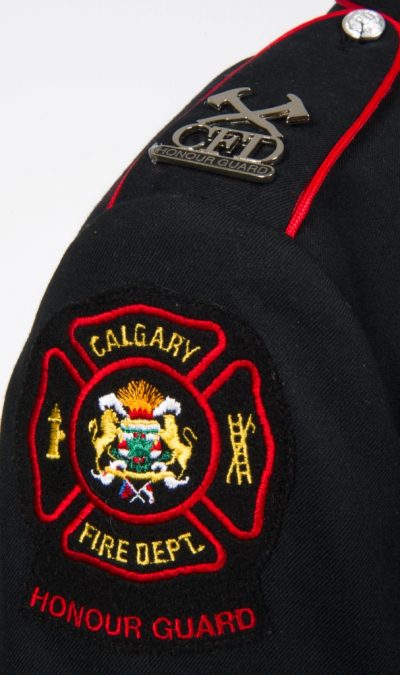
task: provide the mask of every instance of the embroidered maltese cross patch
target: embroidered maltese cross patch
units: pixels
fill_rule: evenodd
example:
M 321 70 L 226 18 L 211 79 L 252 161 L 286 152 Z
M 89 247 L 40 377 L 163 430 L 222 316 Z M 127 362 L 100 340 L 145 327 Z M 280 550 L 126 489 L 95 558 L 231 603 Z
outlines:
M 262 599 L 255 597 L 258 557 L 271 549 L 278 526 L 289 474 L 291 436 L 278 378 L 258 337 L 238 320 L 213 307 L 195 305 L 147 291 L 130 293 L 131 302 L 118 303 L 112 298 L 89 304 L 80 310 L 68 311 L 44 332 L 29 375 L 29 391 L 34 393 L 27 436 L 34 485 L 33 502 L 46 552 L 52 550 L 61 588 L 48 575 L 48 562 L 38 549 L 38 581 L 31 599 L 31 608 L 42 613 L 50 612 L 52 592 L 74 597 L 74 602 L 105 601 L 98 593 L 99 573 L 111 587 L 109 605 L 99 610 L 101 616 L 111 608 L 114 613 L 128 611 L 129 598 L 134 598 L 141 641 L 180 640 L 175 621 L 197 613 L 208 617 L 209 627 L 198 635 L 192 625 L 192 639 L 223 639 L 242 632 L 254 633 L 262 627 Z M 158 636 L 153 624 L 170 606 L 175 613 L 169 637 Z M 61 618 L 76 628 L 82 628 L 68 615 L 67 604 Z M 214 618 L 222 612 L 231 617 L 224 626 Z M 90 590 L 90 569 L 96 570 L 96 582 Z M 176 597 L 177 582 L 189 592 Z

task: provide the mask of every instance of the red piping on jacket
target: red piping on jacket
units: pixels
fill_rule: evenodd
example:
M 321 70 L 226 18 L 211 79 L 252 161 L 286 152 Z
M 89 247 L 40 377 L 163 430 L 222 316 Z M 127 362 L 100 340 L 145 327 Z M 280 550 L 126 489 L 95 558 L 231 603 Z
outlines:
M 315 23 L 346 14 L 344 9 L 339 11 L 314 18 L 295 27 L 273 41 L 263 48 L 256 54 L 234 69 L 206 92 L 198 100 L 189 110 L 202 102 L 218 89 L 231 79 L 235 75 L 258 58 L 265 52 L 273 47 L 280 42 L 288 38 L 294 34 Z M 113 208 L 119 196 L 127 177 L 136 164 L 140 157 L 140 154 L 128 167 L 117 184 L 107 204 L 106 209 L 109 210 Z
M 343 7 L 350 10 L 363 9 L 374 11 L 376 11 L 388 21 L 398 23 L 392 16 L 381 11 L 375 10 L 367 5 L 363 4 L 354 3 L 349 0 L 338 0 L 334 3 Z
M 383 99 L 387 94 L 400 71 L 400 45 L 393 63 L 380 85 L 361 113 L 328 153 L 308 184 L 299 197 L 294 208 L 289 222 L 285 231 L 288 236 L 294 238 L 297 234 L 312 205 L 315 198 L 332 168 L 344 151 L 369 120 Z M 400 24 L 387 15 L 382 15 L 392 24 L 398 35 L 400 42 Z M 349 9 L 356 9 L 362 6 L 344 0 L 338 3 Z
M 361 5 L 357 3 L 354 3 L 349 0 L 337 0 L 335 4 L 342 6 L 347 9 L 353 10 L 354 9 L 367 9 L 366 5 Z

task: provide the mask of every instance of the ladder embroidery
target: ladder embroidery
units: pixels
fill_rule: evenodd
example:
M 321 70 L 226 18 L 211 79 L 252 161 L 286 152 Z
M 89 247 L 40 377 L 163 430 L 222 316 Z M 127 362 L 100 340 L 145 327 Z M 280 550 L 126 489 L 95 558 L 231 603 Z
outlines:
M 248 454 L 247 436 L 250 432 L 255 434 L 256 427 L 252 419 L 252 414 L 249 415 L 246 423 L 244 423 L 242 414 L 238 413 L 235 421 L 231 414 L 228 415 L 228 420 L 230 432 L 230 437 L 233 453 L 232 460 L 226 478 L 226 483 L 230 484 L 233 472 L 235 472 L 238 486 L 242 484 L 242 480 L 245 478 L 250 485 L 252 482 L 252 477 Z

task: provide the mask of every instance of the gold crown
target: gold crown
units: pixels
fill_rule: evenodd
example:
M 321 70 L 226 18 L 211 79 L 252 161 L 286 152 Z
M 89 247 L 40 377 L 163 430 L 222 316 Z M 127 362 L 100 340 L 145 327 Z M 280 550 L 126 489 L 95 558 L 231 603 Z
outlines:
M 117 392 L 117 397 L 123 405 L 127 407 L 130 413 L 140 412 L 142 413 L 146 413 L 146 416 L 152 416 L 154 409 L 164 400 L 164 396 L 159 391 L 156 387 L 143 380 L 133 380 L 129 382 L 127 386 L 120 388 Z

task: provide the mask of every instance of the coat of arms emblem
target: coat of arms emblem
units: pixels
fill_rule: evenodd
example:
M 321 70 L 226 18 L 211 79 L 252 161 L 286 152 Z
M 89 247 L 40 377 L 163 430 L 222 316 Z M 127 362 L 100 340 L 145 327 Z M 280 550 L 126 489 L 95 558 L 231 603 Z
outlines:
M 152 505 L 155 501 L 154 486 L 161 483 L 171 490 L 187 484 L 190 479 L 187 470 L 193 447 L 193 441 L 198 438 L 190 427 L 185 427 L 181 433 L 186 442 L 181 441 L 177 419 L 181 411 L 181 404 L 176 400 L 168 396 L 164 397 L 156 387 L 142 379 L 131 381 L 115 393 L 107 394 L 99 398 L 98 405 L 102 413 L 100 419 L 94 418 L 89 422 L 88 428 L 95 453 L 94 459 L 95 467 L 90 473 L 104 485 L 112 486 L 116 481 L 119 485 L 118 496 L 132 504 L 135 500 Z

